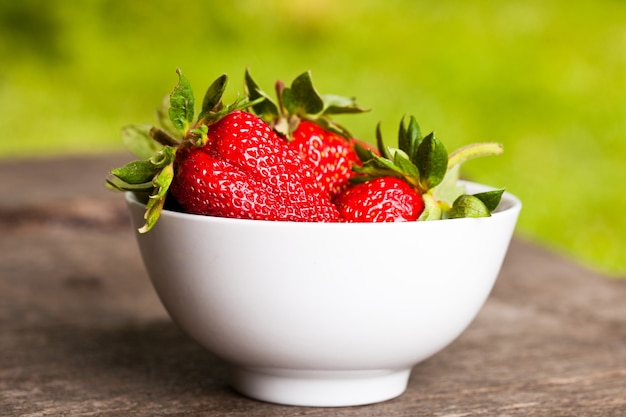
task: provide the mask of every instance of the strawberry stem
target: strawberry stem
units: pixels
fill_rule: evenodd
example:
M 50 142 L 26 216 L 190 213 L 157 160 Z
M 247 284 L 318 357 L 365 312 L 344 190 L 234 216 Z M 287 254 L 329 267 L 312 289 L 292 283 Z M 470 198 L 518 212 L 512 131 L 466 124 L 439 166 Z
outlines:
M 151 137 L 157 142 L 162 145 L 167 146 L 175 146 L 179 145 L 179 142 L 162 129 L 156 127 L 152 127 L 149 132 L 150 137 Z
M 460 148 L 451 153 L 448 158 L 448 170 L 467 161 L 478 157 L 499 155 L 503 153 L 503 147 L 501 144 L 493 142 L 484 142 L 482 143 L 474 143 Z
M 287 111 L 284 104 L 283 97 L 283 93 L 285 89 L 285 83 L 279 80 L 275 82 L 275 88 L 278 104 L 278 106 L 280 117 L 286 117 L 287 115 Z
M 201 147 L 199 146 L 204 146 L 208 141 L 208 126 L 206 125 L 200 125 L 199 127 L 191 130 L 190 133 L 192 133 L 196 137 L 191 139 L 192 143 L 196 146 Z

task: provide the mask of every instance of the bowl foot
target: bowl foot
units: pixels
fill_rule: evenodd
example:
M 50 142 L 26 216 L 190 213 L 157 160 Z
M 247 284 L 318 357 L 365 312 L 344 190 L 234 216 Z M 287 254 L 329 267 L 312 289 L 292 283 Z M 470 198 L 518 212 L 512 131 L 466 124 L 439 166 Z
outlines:
M 231 384 L 236 391 L 255 399 L 275 403 L 289 405 L 327 407 L 350 406 L 368 404 L 389 400 L 402 394 L 406 389 L 411 369 L 391 370 L 365 370 L 361 371 L 347 370 L 341 371 L 297 370 L 262 368 L 232 367 L 231 372 Z

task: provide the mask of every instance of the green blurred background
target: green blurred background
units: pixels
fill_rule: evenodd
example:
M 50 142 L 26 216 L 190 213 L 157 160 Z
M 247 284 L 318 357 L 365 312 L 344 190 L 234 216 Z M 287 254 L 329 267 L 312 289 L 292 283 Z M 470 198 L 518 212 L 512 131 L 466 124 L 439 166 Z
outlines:
M 176 83 L 175 68 L 181 67 L 199 95 L 223 72 L 231 77 L 227 100 L 243 90 L 243 73 L 247 66 L 259 84 L 270 93 L 275 79 L 288 81 L 309 68 L 319 92 L 357 97 L 360 104 L 373 110 L 369 113 L 340 119 L 357 136 L 372 142 L 377 121 L 381 121 L 386 140 L 393 143 L 400 118 L 406 113 L 416 115 L 425 133 L 434 130 L 450 150 L 474 141 L 499 141 L 506 147 L 504 156 L 473 161 L 464 166 L 467 178 L 505 188 L 522 198 L 524 206 L 517 233 L 610 276 L 626 276 L 626 168 L 626 3 L 619 1 L 572 2 L 563 0 L 475 1 L 430 1 L 408 0 L 362 1 L 247 0 L 215 1 L 24 0 L 0 2 L 0 159 L 121 151 L 120 128 L 128 123 L 154 123 L 154 110 Z

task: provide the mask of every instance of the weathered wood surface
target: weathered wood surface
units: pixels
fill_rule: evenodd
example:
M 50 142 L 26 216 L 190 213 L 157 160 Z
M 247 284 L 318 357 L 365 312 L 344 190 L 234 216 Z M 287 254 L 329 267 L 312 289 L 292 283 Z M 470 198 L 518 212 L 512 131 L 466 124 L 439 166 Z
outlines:
M 278 406 L 244 398 L 226 386 L 224 370 L 217 360 L 189 339 L 169 320 L 151 287 L 139 257 L 121 197 L 101 187 L 105 171 L 128 160 L 126 155 L 0 162 L 0 402 L 1 416 L 152 416 L 156 415 L 285 416 L 626 416 L 626 280 L 608 280 L 518 238 L 514 240 L 493 293 L 472 326 L 448 348 L 414 368 L 407 392 L 397 399 L 374 405 L 333 409 Z

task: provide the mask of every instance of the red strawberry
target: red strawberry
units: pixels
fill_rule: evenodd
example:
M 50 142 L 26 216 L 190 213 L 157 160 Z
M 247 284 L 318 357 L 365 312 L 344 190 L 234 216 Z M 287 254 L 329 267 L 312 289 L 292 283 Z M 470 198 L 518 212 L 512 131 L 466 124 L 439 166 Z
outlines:
M 295 148 L 303 159 L 309 161 L 314 167 L 314 174 L 318 183 L 328 192 L 332 199 L 348 186 L 348 181 L 354 174 L 352 167 L 359 162 L 353 147 L 345 138 L 333 132 L 323 129 L 319 125 L 307 120 L 302 120 L 292 134 L 293 140 L 289 143 L 291 147 Z
M 362 164 L 352 167 L 357 174 L 351 181 L 358 183 L 335 199 L 343 221 L 357 222 L 432 220 L 447 218 L 488 216 L 497 206 L 503 191 L 498 190 L 472 195 L 464 195 L 462 186 L 458 186 L 458 166 L 463 162 L 474 157 L 497 154 L 503 150 L 499 144 L 487 143 L 470 145 L 459 149 L 449 155 L 444 146 L 432 132 L 423 138 L 415 118 L 411 117 L 407 127 L 404 117 L 401 121 L 398 136 L 398 148 L 387 147 L 383 143 L 379 125 L 376 132 L 378 152 L 356 145 Z
M 502 145 L 495 143 L 481 143 L 465 146 L 448 155 L 443 145 L 432 133 L 422 138 L 415 118 L 411 118 L 408 126 L 401 120 L 397 148 L 386 147 L 377 128 L 378 153 L 350 136 L 346 130 L 327 117 L 332 114 L 362 112 L 354 101 L 336 96 L 320 96 L 314 91 L 308 72 L 297 77 L 289 89 L 277 82 L 279 106 L 271 102 L 246 73 L 246 83 L 249 98 L 225 106 L 221 100 L 228 79 L 224 74 L 211 84 L 204 97 L 201 113 L 195 121 L 193 92 L 188 81 L 178 70 L 179 82 L 170 96 L 169 105 L 158 113 L 162 127 L 131 126 L 124 130 L 128 144 L 143 159 L 112 170 L 106 182 L 110 188 L 137 193 L 146 198 L 146 224 L 138 231 L 147 232 L 155 225 L 168 196 L 172 195 L 186 212 L 253 219 L 303 221 L 400 221 L 489 216 L 499 203 L 503 189 L 467 195 L 457 183 L 459 164 L 479 156 L 496 155 L 502 152 Z M 240 110 L 251 106 L 257 114 L 269 117 L 271 127 L 258 117 Z M 331 193 L 339 193 L 336 199 L 339 210 L 331 203 Z M 346 178 L 357 185 L 346 189 Z M 336 133 L 350 139 L 340 143 Z M 351 165 L 354 177 L 345 167 Z M 294 140 L 289 145 L 283 138 Z M 153 140 L 164 146 L 155 147 Z M 351 150 L 358 155 L 358 159 L 350 154 Z
M 343 222 L 389 222 L 416 221 L 424 209 L 424 202 L 420 194 L 403 180 L 398 178 L 385 176 L 376 178 L 353 186 L 339 195 L 335 202 Z
M 364 112 L 354 100 L 333 95 L 320 96 L 313 87 L 309 71 L 296 78 L 288 88 L 281 82 L 276 83 L 277 104 L 273 103 L 251 78 L 250 74 L 246 72 L 246 85 L 250 99 L 265 97 L 264 101 L 253 106 L 253 110 L 268 123 L 298 151 L 303 159 L 309 161 L 314 167 L 314 173 L 317 180 L 332 198 L 347 187 L 349 179 L 354 175 L 352 167 L 359 162 L 351 136 L 345 128 L 335 123 L 330 117 L 334 114 Z
M 107 182 L 110 188 L 148 195 L 145 218 L 146 222 L 139 232 L 147 232 L 155 225 L 170 194 L 182 210 L 190 213 L 252 219 L 291 221 L 335 222 L 340 215 L 327 194 L 316 181 L 313 166 L 301 159 L 297 151 L 281 138 L 261 118 L 241 110 L 251 105 L 245 98 L 225 106 L 221 100 L 228 79 L 224 74 L 208 88 L 203 101 L 201 112 L 196 120 L 194 112 L 194 96 L 188 80 L 178 71 L 179 83 L 170 95 L 169 106 L 159 112 L 162 128 L 129 127 L 127 139 L 133 141 L 135 153 L 147 159 L 131 162 L 123 167 L 112 170 Z M 155 155 L 153 139 L 163 145 Z
M 175 177 L 169 190 L 184 210 L 190 213 L 247 219 L 331 222 L 338 219 L 337 211 L 328 198 L 319 188 L 307 164 L 300 159 L 297 153 L 272 131 L 266 123 L 250 113 L 235 110 L 208 127 L 206 144 L 201 146 L 187 145 L 177 151 L 174 167 Z

